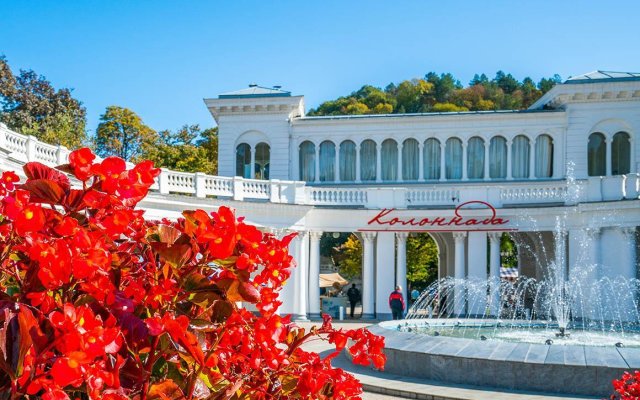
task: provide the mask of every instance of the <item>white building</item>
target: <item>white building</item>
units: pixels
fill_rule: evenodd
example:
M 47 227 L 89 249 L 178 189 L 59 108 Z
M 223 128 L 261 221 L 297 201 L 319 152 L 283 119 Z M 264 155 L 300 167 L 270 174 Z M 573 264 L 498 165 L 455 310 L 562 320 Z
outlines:
M 519 253 L 520 274 L 541 278 L 545 265 L 565 257 L 569 275 L 584 263 L 599 265 L 588 279 L 610 276 L 636 277 L 640 215 L 640 74 L 597 72 L 575 77 L 552 89 L 526 111 L 508 111 L 313 117 L 305 117 L 304 98 L 276 88 L 251 87 L 204 100 L 219 127 L 219 176 L 162 171 L 156 191 L 141 204 L 150 217 L 177 217 L 181 210 L 197 207 L 212 210 L 222 204 L 237 208 L 237 213 L 280 236 L 291 231 L 299 232 L 290 249 L 298 265 L 283 293 L 283 312 L 302 318 L 320 315 L 319 287 L 320 239 L 325 232 L 355 232 L 363 243 L 363 316 L 389 319 L 387 298 L 396 283 L 406 288 L 406 237 L 413 231 L 429 231 L 439 247 L 439 276 L 476 277 L 499 276 L 499 235 L 506 230 L 518 236 L 532 251 Z M 66 151 L 0 128 L 0 150 L 5 148 L 3 169 L 30 158 L 52 163 L 65 159 Z

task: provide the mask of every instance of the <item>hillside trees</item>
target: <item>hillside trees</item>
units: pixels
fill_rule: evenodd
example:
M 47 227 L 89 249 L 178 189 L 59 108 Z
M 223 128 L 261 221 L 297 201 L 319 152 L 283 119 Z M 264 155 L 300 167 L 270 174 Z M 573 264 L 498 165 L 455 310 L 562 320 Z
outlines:
M 72 96 L 71 89 L 64 88 L 56 90 L 50 82 L 43 76 L 31 70 L 20 70 L 18 74 L 14 75 L 5 57 L 0 55 L 0 121 L 6 124 L 9 128 L 27 135 L 32 135 L 45 142 L 63 145 L 69 148 L 76 148 L 81 146 L 85 140 L 86 110 L 79 101 Z

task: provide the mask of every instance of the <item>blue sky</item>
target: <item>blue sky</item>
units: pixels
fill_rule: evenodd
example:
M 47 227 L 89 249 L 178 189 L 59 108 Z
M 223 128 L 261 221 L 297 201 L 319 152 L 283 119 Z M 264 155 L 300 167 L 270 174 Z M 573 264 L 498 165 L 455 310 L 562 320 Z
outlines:
M 421 76 L 430 71 L 453 73 L 464 85 L 477 73 L 486 72 L 491 78 L 499 69 L 512 73 L 518 80 L 530 75 L 534 80 L 557 73 L 564 78 L 597 69 L 640 72 L 640 31 L 637 18 L 640 13 L 640 1 L 564 1 L 267 1 L 10 1 L 0 1 L 0 53 L 5 55 L 15 72 L 20 68 L 32 69 L 48 78 L 57 87 L 70 87 L 87 108 L 89 131 L 95 130 L 99 116 L 108 105 L 126 106 L 138 113 L 154 129 L 174 129 L 186 123 L 198 123 L 205 128 L 215 125 L 201 99 L 244 87 L 253 82 L 266 86 L 280 85 L 296 94 L 303 94 L 308 108 L 358 89 L 364 84 L 382 85 Z

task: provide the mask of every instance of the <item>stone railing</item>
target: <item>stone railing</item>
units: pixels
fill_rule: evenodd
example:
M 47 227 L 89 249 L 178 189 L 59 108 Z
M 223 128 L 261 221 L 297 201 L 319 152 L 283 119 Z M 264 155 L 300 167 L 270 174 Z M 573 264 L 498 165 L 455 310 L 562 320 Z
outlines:
M 429 184 L 405 184 L 401 186 L 373 185 L 310 186 L 298 181 L 245 179 L 240 177 L 227 177 L 207 175 L 203 173 L 188 173 L 162 169 L 159 177 L 151 189 L 162 195 L 176 194 L 203 198 L 212 197 L 243 201 L 255 201 L 316 206 L 380 208 L 437 207 L 452 207 L 468 201 L 484 201 L 498 207 L 563 204 L 638 199 L 640 195 L 640 173 L 609 177 L 593 177 L 577 181 L 569 186 L 565 180 L 544 181 L 452 182 Z M 69 150 L 64 147 L 41 142 L 32 136 L 26 136 L 12 131 L 0 122 L 0 157 L 5 160 L 6 167 L 11 166 L 8 162 L 21 163 L 36 161 L 49 165 L 68 163 Z

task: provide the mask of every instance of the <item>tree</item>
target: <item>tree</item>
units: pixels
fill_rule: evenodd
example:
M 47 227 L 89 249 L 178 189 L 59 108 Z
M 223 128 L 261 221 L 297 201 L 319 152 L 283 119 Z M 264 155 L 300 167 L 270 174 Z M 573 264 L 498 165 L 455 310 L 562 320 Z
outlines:
M 117 156 L 131 162 L 142 155 L 145 144 L 154 143 L 157 135 L 155 131 L 143 123 L 142 119 L 135 113 L 129 109 L 117 106 L 109 106 L 100 118 L 100 123 L 96 131 L 95 144 L 96 153 L 101 156 Z
M 86 110 L 78 100 L 72 97 L 71 90 L 65 88 L 56 90 L 44 76 L 36 74 L 33 70 L 20 70 L 19 74 L 14 76 L 4 56 L 0 56 L 0 121 L 5 123 L 9 127 L 24 134 L 32 135 L 45 142 L 59 144 L 72 148 L 80 147 L 86 139 L 85 127 L 86 123 Z
M 351 234 L 346 241 L 337 249 L 336 260 L 338 261 L 340 268 L 339 267 L 340 274 L 349 280 L 361 275 L 362 269 L 362 246 L 361 242 L 356 235 Z
M 430 284 L 438 278 L 438 249 L 436 244 L 432 237 L 427 233 L 418 233 L 407 238 L 406 252 L 407 250 L 407 279 L 409 287 L 407 292 L 413 289 L 423 290 Z
M 201 131 L 198 125 L 185 125 L 174 132 L 167 130 L 160 131 L 157 135 L 150 135 L 142 144 L 139 158 L 153 161 L 155 165 L 177 171 L 190 172 L 202 172 L 214 175 L 217 171 L 217 128 Z
M 111 156 L 99 162 L 87 147 L 70 153 L 69 164 L 53 168 L 34 162 L 25 164 L 26 183 L 18 185 L 19 177 L 10 170 L 0 175 L 0 285 L 2 289 L 0 304 L 0 391 L 2 399 L 102 399 L 106 400 L 211 399 L 356 399 L 362 392 L 361 385 L 353 375 L 331 365 L 331 360 L 345 348 L 355 364 L 385 367 L 384 340 L 365 329 L 347 330 L 334 328 L 328 315 L 323 316 L 323 324 L 308 331 L 291 322 L 291 317 L 278 315 L 279 295 L 292 270 L 292 258 L 286 250 L 295 233 L 280 239 L 242 221 L 229 207 L 220 206 L 214 213 L 201 210 L 184 211 L 178 221 L 148 221 L 136 206 L 144 198 L 160 171 L 147 160 L 128 170 L 124 160 Z M 323 356 L 306 350 L 301 346 L 312 340 L 326 340 L 336 350 Z M 238 306 L 238 302 L 254 305 L 256 313 Z M 76 188 L 62 171 L 83 183 Z

